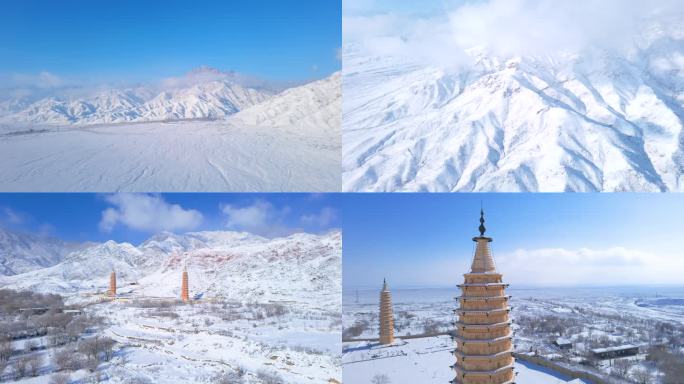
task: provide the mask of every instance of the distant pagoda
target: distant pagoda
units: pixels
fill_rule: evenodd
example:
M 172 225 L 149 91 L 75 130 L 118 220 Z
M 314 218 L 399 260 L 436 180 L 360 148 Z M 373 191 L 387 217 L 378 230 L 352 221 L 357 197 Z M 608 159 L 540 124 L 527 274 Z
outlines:
M 117 286 L 116 279 L 116 275 L 115 271 L 112 271 L 110 275 L 110 279 L 108 293 L 107 291 L 108 296 L 112 297 L 116 297 Z
M 458 286 L 463 293 L 458 299 L 460 307 L 453 312 L 458 316 L 454 338 L 456 345 L 454 352 L 457 361 L 452 367 L 457 375 L 450 383 L 457 384 L 514 384 L 513 335 L 511 329 L 509 298 L 504 292 L 508 285 L 503 283 L 501 274 L 497 272 L 490 246 L 493 238 L 485 237 L 484 214 L 482 209 L 479 228 L 480 236 L 473 238 L 476 246 L 470 273 L 464 274 L 464 284 Z
M 388 345 L 394 343 L 394 326 L 391 293 L 389 290 L 386 280 L 383 280 L 383 288 L 380 294 L 380 307 L 379 342 L 383 345 Z
M 189 300 L 189 290 L 188 275 L 187 270 L 188 269 L 184 268 L 182 275 L 181 297 L 181 301 L 188 302 Z

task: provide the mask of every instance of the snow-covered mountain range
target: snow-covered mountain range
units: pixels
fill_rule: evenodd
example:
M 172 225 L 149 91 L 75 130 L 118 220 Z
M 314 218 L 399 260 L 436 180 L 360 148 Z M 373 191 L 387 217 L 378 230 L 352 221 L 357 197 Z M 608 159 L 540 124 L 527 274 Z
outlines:
M 0 228 L 0 276 L 6 276 L 19 274 L 42 268 L 53 266 L 58 263 L 68 254 L 79 249 L 83 246 L 78 244 L 65 242 L 55 237 L 45 236 L 11 231 Z
M 244 117 L 248 121 L 260 122 L 266 120 L 271 124 L 297 121 L 308 115 L 323 115 L 315 119 L 326 121 L 332 118 L 326 108 L 332 100 L 339 99 L 340 75 L 336 74 L 327 79 L 282 91 L 231 72 L 222 72 L 212 68 L 202 67 L 187 74 L 182 78 L 164 82 L 160 85 L 119 89 L 111 88 L 88 92 L 84 95 L 72 91 L 36 99 L 25 97 L 7 99 L 0 103 L 0 122 L 5 124 L 62 125 L 79 125 L 199 119 L 216 119 L 223 118 L 273 99 L 272 103 Z
M 182 270 L 187 267 L 192 295 L 243 301 L 296 301 L 308 306 L 338 310 L 341 302 L 341 232 L 332 232 L 324 235 L 296 234 L 282 238 L 270 239 L 242 232 L 198 232 L 179 235 L 164 232 L 154 236 L 138 246 L 110 241 L 85 247 L 62 257 L 60 261 L 50 266 L 11 276 L 0 276 L 0 287 L 56 293 L 72 297 L 106 292 L 110 271 L 116 271 L 119 292 L 123 295 L 158 297 L 179 297 Z M 3 249 L 5 259 L 20 259 L 26 257 L 22 252 L 14 255 Z
M 532 57 L 501 57 L 479 49 L 469 50 L 474 65 L 449 70 L 404 58 L 374 55 L 356 44 L 347 44 L 344 49 L 343 90 L 343 189 L 349 191 L 684 191 L 684 32 L 653 30 L 627 54 L 595 48 L 581 52 Z

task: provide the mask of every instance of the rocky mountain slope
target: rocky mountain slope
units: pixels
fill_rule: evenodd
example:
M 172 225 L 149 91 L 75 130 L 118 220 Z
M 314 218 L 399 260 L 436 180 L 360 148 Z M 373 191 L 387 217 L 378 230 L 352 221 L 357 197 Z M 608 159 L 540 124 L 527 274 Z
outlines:
M 288 126 L 322 129 L 339 134 L 341 115 L 341 73 L 337 72 L 328 78 L 286 90 L 270 99 L 264 102 L 241 111 L 235 115 L 231 120 L 253 126 L 263 126 L 267 127 Z
M 404 58 L 371 56 L 352 44 L 344 49 L 343 155 L 344 191 L 684 191 L 684 33 L 674 34 L 663 31 L 652 31 L 645 41 L 625 55 L 594 48 L 581 53 L 530 57 L 497 57 L 476 49 L 469 51 L 475 65 L 448 70 L 421 64 Z
M 52 266 L 58 263 L 68 254 L 73 251 L 77 250 L 80 246 L 72 243 L 68 243 L 53 237 L 11 231 L 0 228 L 0 276 L 9 276 L 24 273 L 38 269 Z
M 59 263 L 52 266 L 13 276 L 0 277 L 0 286 L 17 289 L 59 293 L 67 296 L 92 295 L 106 291 L 111 270 L 116 271 L 119 290 L 123 296 L 179 297 L 181 276 L 184 267 L 188 270 L 191 295 L 199 297 L 218 297 L 241 301 L 295 301 L 307 306 L 333 309 L 341 306 L 341 232 L 334 232 L 324 235 L 296 234 L 283 238 L 269 239 L 247 233 L 229 232 L 198 232 L 179 235 L 168 233 L 158 234 L 138 246 L 110 241 L 88 247 L 70 254 Z

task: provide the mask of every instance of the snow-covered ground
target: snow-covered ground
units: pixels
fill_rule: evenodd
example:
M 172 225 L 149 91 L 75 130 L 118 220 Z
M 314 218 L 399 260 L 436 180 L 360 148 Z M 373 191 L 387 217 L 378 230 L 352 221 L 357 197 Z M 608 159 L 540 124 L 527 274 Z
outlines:
M 365 342 L 357 343 L 345 343 L 343 348 L 343 375 L 346 383 L 357 384 L 372 383 L 373 378 L 378 375 L 386 375 L 390 380 L 388 384 L 433 383 L 447 383 L 454 379 L 454 373 L 449 367 L 454 364 L 454 358 L 451 352 L 454 348 L 454 344 L 448 336 L 436 336 L 416 339 L 398 340 L 391 346 L 381 346 L 376 343 Z M 516 362 L 516 383 L 525 384 L 551 384 L 572 382 L 571 379 L 540 366 L 524 362 Z M 579 381 L 572 383 L 583 383 Z
M 339 141 L 330 136 L 301 135 L 294 129 L 281 129 L 235 126 L 225 122 L 177 122 L 173 123 L 150 123 L 137 125 L 55 128 L 47 131 L 0 137 L 0 151 L 3 165 L 0 170 L 3 191 L 125 191 L 129 192 L 218 191 L 336 191 L 340 188 L 339 165 Z
M 606 375 L 613 371 L 611 361 L 598 362 L 595 370 L 579 363 L 591 358 L 591 349 L 606 346 L 633 344 L 642 347 L 642 353 L 638 357 L 630 359 L 630 373 L 644 369 L 651 374 L 651 379 L 655 380 L 656 369 L 653 363 L 644 361 L 649 345 L 666 345 L 684 330 L 684 288 L 678 287 L 563 288 L 511 288 L 506 291 L 513 296 L 511 302 L 516 351 L 522 353 L 536 352 L 542 358 L 555 361 L 577 370 L 588 369 L 593 372 Z M 448 333 L 453 327 L 450 323 L 455 320 L 453 311 L 457 306 L 455 298 L 459 293 L 458 289 L 392 289 L 395 324 L 395 333 L 399 336 Z M 344 340 L 378 338 L 378 309 L 379 291 L 366 289 L 345 289 L 343 300 Z M 418 345 L 411 339 L 405 339 L 419 350 L 438 349 L 437 345 L 454 348 L 447 339 L 427 345 Z M 572 350 L 562 351 L 552 344 L 554 339 L 561 336 L 574 342 Z M 448 364 L 438 364 L 440 369 L 445 368 L 445 374 L 427 368 L 423 369 L 425 377 L 442 379 L 449 373 Z M 345 374 L 355 364 L 349 364 L 350 360 L 358 359 L 359 354 L 347 351 L 343 356 Z M 367 369 L 381 372 L 373 364 L 387 368 L 386 362 L 379 361 L 371 364 Z M 409 365 L 400 362 L 393 368 L 400 371 Z M 349 342 L 344 344 L 346 350 L 360 343 Z M 420 363 L 420 354 L 416 352 L 412 356 Z M 399 378 L 409 374 L 399 372 Z M 453 356 L 449 355 L 443 358 L 448 361 Z
M 283 383 L 325 383 L 332 378 L 341 382 L 340 353 L 341 348 L 339 313 L 312 310 L 288 306 L 283 314 L 266 313 L 265 307 L 255 303 L 217 302 L 200 301 L 192 304 L 174 303 L 151 308 L 149 303 L 140 307 L 127 300 L 92 304 L 84 309 L 85 313 L 104 317 L 106 321 L 102 329 L 87 337 L 104 336 L 109 337 L 117 342 L 113 359 L 100 364 L 95 373 L 82 369 L 70 373 L 72 379 L 84 378 L 88 382 L 99 375 L 102 382 L 113 383 L 214 383 L 224 374 L 242 371 L 245 384 L 266 382 L 258 376 L 271 373 Z M 55 369 L 53 359 L 56 352 L 64 347 L 50 347 L 37 353 L 44 357 L 40 377 L 11 381 L 19 383 L 45 383 Z M 48 345 L 45 338 L 33 338 L 39 348 Z M 26 340 L 13 344 L 19 351 Z M 10 378 L 14 369 L 10 368 L 5 371 Z
M 129 192 L 218 191 L 226 192 L 339 191 L 341 187 L 340 90 L 340 75 L 336 74 L 327 79 L 290 89 L 269 98 L 259 98 L 258 103 L 243 105 L 244 109 L 230 109 L 218 116 L 203 106 L 191 115 L 152 115 L 129 122 L 116 120 L 112 111 L 103 112 L 107 118 L 68 120 L 45 118 L 47 122 L 13 121 L 0 125 L 0 188 L 5 191 L 125 191 Z M 169 122 L 145 122 L 155 118 L 159 120 L 196 118 L 201 120 L 181 120 Z M 169 108 L 186 111 L 183 99 Z M 191 96 L 192 100 L 205 100 L 208 94 Z

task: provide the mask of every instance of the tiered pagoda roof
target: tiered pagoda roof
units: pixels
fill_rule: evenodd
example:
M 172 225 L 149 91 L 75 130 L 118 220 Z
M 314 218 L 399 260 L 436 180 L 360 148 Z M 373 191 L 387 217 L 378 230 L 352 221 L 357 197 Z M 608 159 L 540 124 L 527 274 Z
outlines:
M 504 293 L 509 284 L 504 283 L 492 256 L 490 244 L 494 239 L 485 236 L 484 212 L 481 211 L 479 231 L 481 235 L 473 238 L 476 245 L 470 271 L 464 275 L 464 283 L 458 285 L 462 293 L 457 299 L 460 305 L 454 312 L 459 318 L 454 322 L 455 330 L 453 338 L 457 346 L 453 353 L 457 361 L 451 367 L 457 375 L 450 383 L 455 384 L 509 384 L 514 383 L 513 333 L 511 329 L 509 296 Z

